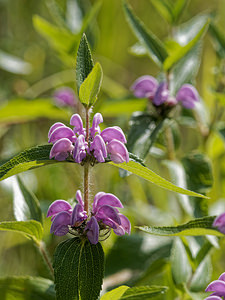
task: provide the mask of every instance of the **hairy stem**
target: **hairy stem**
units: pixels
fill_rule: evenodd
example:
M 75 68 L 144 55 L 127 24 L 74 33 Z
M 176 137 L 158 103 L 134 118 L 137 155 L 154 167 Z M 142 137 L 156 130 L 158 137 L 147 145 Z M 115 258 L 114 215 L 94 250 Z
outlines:
M 53 278 L 54 278 L 54 270 L 52 266 L 52 264 L 50 260 L 49 256 L 46 249 L 45 243 L 42 240 L 38 245 L 38 247 L 43 259 L 45 262 Z
M 174 143 L 172 131 L 170 127 L 168 126 L 166 129 L 165 133 L 166 139 L 167 149 L 168 155 L 168 159 L 170 160 L 174 160 L 175 158 L 175 154 Z
M 88 209 L 89 211 L 89 162 L 86 162 L 84 165 L 84 209 L 87 213 L 87 214 L 89 213 Z M 89 110 L 90 109 L 86 108 L 86 141 L 88 144 L 89 147 Z

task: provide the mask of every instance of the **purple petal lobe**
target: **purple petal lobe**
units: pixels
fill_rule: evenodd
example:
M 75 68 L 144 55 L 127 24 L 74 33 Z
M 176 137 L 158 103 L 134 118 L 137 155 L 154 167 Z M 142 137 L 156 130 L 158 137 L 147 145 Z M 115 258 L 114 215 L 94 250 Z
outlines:
M 110 155 L 110 159 L 115 163 L 121 163 L 125 162 L 128 163 L 129 161 L 129 154 L 127 150 L 127 149 L 123 143 L 117 140 L 112 140 L 107 146 L 107 150 Z
M 69 212 L 65 211 L 58 213 L 55 217 L 53 221 L 51 226 L 50 233 L 54 233 L 53 232 L 57 235 L 63 235 L 67 233 L 66 230 L 66 228 L 65 227 L 71 224 L 71 214 Z M 66 232 L 66 233 L 62 234 L 61 233 L 64 232 Z M 62 232 L 61 229 L 63 229 Z
M 166 82 L 161 82 L 156 92 L 153 100 L 153 104 L 157 105 L 155 106 L 159 106 L 161 105 L 168 100 L 169 94 L 168 86 Z
M 79 203 L 80 203 L 82 207 L 84 207 L 84 203 L 82 198 L 81 191 L 79 190 L 77 190 L 76 195 L 76 199 L 78 202 Z
M 79 114 L 73 114 L 70 120 L 70 125 L 74 126 L 74 132 L 78 134 L 84 134 L 84 132 L 83 123 L 81 118 Z
M 117 211 L 112 207 L 108 205 L 102 205 L 98 210 L 95 216 L 97 220 L 101 221 L 106 224 L 107 220 L 111 222 L 112 220 L 114 224 L 115 223 L 117 224 L 113 225 L 112 228 L 116 228 L 117 227 L 116 225 L 120 225 L 121 223 L 121 221 Z
M 199 96 L 197 90 L 192 85 L 188 84 L 184 84 L 179 90 L 176 96 L 177 101 L 180 101 L 185 108 L 190 109 L 194 108 L 195 104 L 195 102 L 198 102 L 199 100 Z
M 63 123 L 59 122 L 58 122 L 54 124 L 50 127 L 48 134 L 48 138 L 49 138 L 51 134 L 56 128 L 64 126 L 66 127 Z
M 208 286 L 205 291 L 208 292 L 215 292 L 214 294 L 217 296 L 225 296 L 225 282 L 221 280 L 216 280 L 212 282 L 208 285 Z
M 137 79 L 132 86 L 131 89 L 136 97 L 141 98 L 145 97 L 146 98 L 153 99 L 158 86 L 158 82 L 157 81 L 154 77 L 146 75 Z
M 220 214 L 222 215 L 216 216 L 218 217 L 214 220 L 213 225 L 214 227 L 218 227 L 218 230 L 223 233 L 225 234 L 225 213 Z
M 114 195 L 110 193 L 103 193 L 98 199 L 98 200 L 94 202 L 95 204 L 93 206 L 93 213 L 95 213 L 98 209 L 100 207 L 104 205 L 109 205 L 113 207 L 116 207 L 123 208 L 123 206 L 120 200 Z
M 81 163 L 81 162 L 86 156 L 86 152 L 87 148 L 88 148 L 86 140 L 85 142 L 85 137 L 83 135 L 79 135 L 79 136 L 76 141 L 75 143 L 74 150 L 74 156 L 73 154 L 75 162 L 80 163 Z
M 49 143 L 54 143 L 58 140 L 62 138 L 67 138 L 72 141 L 73 141 L 74 133 L 72 129 L 68 127 L 64 126 L 60 126 L 62 127 L 57 127 L 51 134 L 49 138 Z
M 94 139 L 96 133 L 100 134 L 101 131 L 100 130 L 99 124 L 103 122 L 103 118 L 101 114 L 102 113 L 96 113 L 93 118 L 92 127 L 90 129 L 90 134 L 92 139 Z
M 100 198 L 107 193 L 103 192 L 98 192 L 95 196 L 94 198 L 92 212 L 94 215 L 96 212 L 97 204 L 99 200 L 99 198 Z
M 225 272 L 223 273 L 222 273 L 218 279 L 219 280 L 225 281 Z
M 109 127 L 105 129 L 101 132 L 101 136 L 105 142 L 109 142 L 114 139 L 121 141 L 122 143 L 126 143 L 127 142 L 124 134 L 121 128 L 120 128 L 116 126 L 114 127 Z
M 119 214 L 119 216 L 121 221 L 121 225 L 120 225 L 115 229 L 113 230 L 115 234 L 116 234 L 120 236 L 124 235 L 126 231 L 129 235 L 131 231 L 131 225 L 129 220 L 128 219 L 128 218 L 121 214 Z
M 47 217 L 54 216 L 60 212 L 64 211 L 68 211 L 69 213 L 70 209 L 72 212 L 72 208 L 71 206 L 67 201 L 63 200 L 57 200 L 53 202 L 50 206 L 47 213 Z
M 95 158 L 100 162 L 104 162 L 106 157 L 107 157 L 107 151 L 105 143 L 103 139 L 100 135 L 96 135 L 94 138 L 93 142 L 92 142 L 90 147 L 90 151 L 94 151 L 93 153 Z
M 222 298 L 218 296 L 213 295 L 212 297 L 212 295 L 208 297 L 203 300 L 222 300 Z
M 86 218 L 87 220 L 87 215 L 85 210 L 84 212 L 83 206 L 79 203 L 74 207 L 71 218 L 71 222 L 72 226 L 76 226 L 76 227 L 80 225 L 80 223 L 82 223 Z
M 87 230 L 87 236 L 89 240 L 92 244 L 97 244 L 99 239 L 99 226 L 97 221 L 95 217 L 93 215 L 90 220 L 90 221 L 87 222 L 87 226 L 86 226 L 85 230 Z
M 61 153 L 65 154 L 64 155 L 64 157 L 63 161 L 66 158 L 73 149 L 73 147 L 72 143 L 69 139 L 65 138 L 62 138 L 55 143 L 51 149 L 50 154 L 50 159 L 54 157 L 58 159 L 56 160 L 60 160 L 59 157 L 55 157 Z

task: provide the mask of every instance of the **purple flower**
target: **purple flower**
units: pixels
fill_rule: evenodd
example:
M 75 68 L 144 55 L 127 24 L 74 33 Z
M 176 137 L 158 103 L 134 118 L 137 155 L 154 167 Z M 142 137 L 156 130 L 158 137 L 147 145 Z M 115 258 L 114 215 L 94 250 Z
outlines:
M 199 101 L 199 96 L 197 91 L 192 85 L 188 84 L 184 84 L 179 90 L 176 96 L 177 101 L 182 103 L 183 107 L 187 108 L 188 109 L 192 109 L 195 107 L 195 103 Z
M 213 223 L 213 226 L 218 228 L 218 230 L 224 234 L 225 234 L 225 213 L 220 214 L 222 215 L 217 216 Z
M 75 106 L 77 102 L 77 100 L 75 96 L 74 92 L 71 88 L 67 87 L 63 87 L 58 89 L 57 89 L 54 94 L 53 97 L 56 103 L 60 106 Z
M 166 102 L 167 102 L 168 98 L 169 98 L 169 94 L 168 85 L 166 82 L 161 82 L 154 96 L 153 103 L 154 104 L 157 106 L 159 106 Z
M 137 79 L 132 86 L 131 89 L 134 93 L 135 96 L 139 98 L 148 98 L 152 100 L 158 87 L 158 83 L 156 79 L 154 77 L 147 75 L 146 75 Z
M 74 127 L 73 130 L 62 123 L 58 122 L 52 125 L 48 133 L 49 143 L 54 143 L 50 154 L 50 158 L 54 158 L 57 160 L 63 161 L 69 156 L 73 157 L 76 163 L 80 163 L 88 156 L 93 156 L 97 161 L 101 163 L 105 162 L 106 158 L 110 157 L 113 162 L 117 163 L 128 162 L 129 160 L 129 154 L 124 144 L 127 142 L 124 134 L 121 128 L 117 126 L 106 128 L 101 132 L 99 125 L 103 120 L 101 113 L 96 113 L 93 118 L 92 126 L 89 130 L 89 140 L 87 141 L 86 129 L 83 127 L 83 123 L 79 114 L 73 114 L 70 120 L 70 124 Z M 92 163 L 96 160 L 90 159 Z
M 225 297 L 225 273 L 224 273 L 220 275 L 219 279 L 212 282 L 208 285 L 205 291 L 208 292 L 213 292 L 210 296 L 205 299 L 210 300 L 215 300 L 219 299 L 221 300 L 223 299 L 219 297 Z
M 113 229 L 114 233 L 120 236 L 124 235 L 126 232 L 130 235 L 131 227 L 130 223 L 127 217 L 120 213 L 117 208 L 124 208 L 121 202 L 115 195 L 108 193 L 100 192 L 95 195 L 93 203 L 92 210 L 89 217 L 84 209 L 84 203 L 79 189 L 76 194 L 76 198 L 78 202 L 73 209 L 69 203 L 63 200 L 57 200 L 51 204 L 49 208 L 47 213 L 47 217 L 51 217 L 52 223 L 50 232 L 60 236 L 69 233 L 67 232 L 73 233 L 73 231 L 81 236 L 86 236 L 92 244 L 97 244 L 99 240 L 99 237 L 101 230 L 109 229 L 107 230 Z

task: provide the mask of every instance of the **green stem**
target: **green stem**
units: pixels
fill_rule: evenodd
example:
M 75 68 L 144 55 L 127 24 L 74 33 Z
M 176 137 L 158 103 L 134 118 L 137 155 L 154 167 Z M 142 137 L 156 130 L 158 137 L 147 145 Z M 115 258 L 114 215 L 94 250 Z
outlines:
M 54 270 L 52 266 L 52 264 L 46 249 L 45 243 L 42 241 L 37 245 L 42 256 L 42 257 L 46 264 L 53 278 L 54 278 Z
M 89 210 L 89 162 L 87 161 L 84 165 L 84 209 L 87 213 L 88 216 Z M 86 108 L 86 141 L 88 144 L 89 147 L 89 110 L 90 109 Z

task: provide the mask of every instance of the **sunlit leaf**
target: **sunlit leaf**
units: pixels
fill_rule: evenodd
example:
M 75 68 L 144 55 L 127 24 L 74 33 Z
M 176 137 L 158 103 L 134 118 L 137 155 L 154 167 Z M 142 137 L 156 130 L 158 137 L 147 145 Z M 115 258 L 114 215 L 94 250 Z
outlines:
M 59 119 L 64 120 L 62 119 L 68 120 L 68 113 L 64 110 L 57 107 L 53 105 L 52 101 L 49 99 L 38 99 L 32 100 L 18 99 L 11 100 L 5 105 L 0 107 L 0 123 L 18 123 L 31 121 L 42 118 L 53 119 Z
M 79 92 L 79 98 L 82 104 L 83 104 L 88 107 L 91 107 L 96 102 L 98 93 L 99 93 L 101 86 L 103 76 L 103 72 L 100 64 L 98 63 L 95 64 L 95 65 L 82 84 L 81 84 Z
M 141 44 L 146 47 L 146 51 L 147 50 L 150 57 L 159 65 L 161 65 L 165 60 L 168 55 L 166 50 L 164 46 L 160 40 L 149 30 L 146 29 L 144 25 L 134 14 L 129 4 L 124 0 L 124 10 L 129 24 L 135 35 Z
M 104 267 L 104 253 L 101 244 L 99 243 L 95 245 L 86 240 L 82 240 L 78 238 L 73 238 L 65 241 L 58 245 L 54 254 L 54 262 L 53 264 L 55 277 L 56 299 L 59 300 L 77 300 L 81 299 L 90 300 L 94 300 L 98 299 L 102 284 Z
M 87 39 L 85 34 L 83 34 L 83 35 L 80 42 L 77 54 L 76 69 L 76 76 L 78 91 L 79 91 L 81 85 L 87 77 L 92 70 L 94 66 L 93 60 L 92 58 L 91 51 L 89 47 Z
M 117 300 L 121 299 L 121 297 L 129 287 L 127 286 L 121 286 L 108 292 L 101 297 L 101 300 Z
M 175 50 L 171 55 L 167 57 L 164 63 L 164 70 L 169 70 L 182 58 L 191 50 L 204 35 L 206 33 L 209 23 L 209 21 L 207 21 L 204 25 L 194 37 L 188 44 Z
M 163 286 L 140 286 L 136 287 L 132 287 L 126 290 L 125 292 L 120 299 L 123 300 L 127 299 L 130 300 L 140 300 L 140 298 L 144 300 L 148 300 L 148 299 L 156 297 L 156 296 L 165 294 L 168 288 Z
M 10 54 L 6 53 L 1 50 L 0 51 L 0 68 L 11 73 L 15 74 L 19 74 L 26 75 L 31 73 L 32 71 L 32 67 L 30 63 L 26 62 L 21 59 Z
M 25 221 L 31 219 L 38 221 L 42 223 L 42 213 L 39 202 L 35 195 L 27 188 L 20 177 L 15 178 L 17 179 L 12 178 L 13 180 L 13 203 L 14 215 L 17 221 Z
M 187 282 L 191 275 L 191 267 L 189 263 L 187 254 L 184 246 L 181 240 L 177 238 L 174 240 L 174 244 L 171 253 L 171 269 L 174 282 L 178 285 Z
M 143 231 L 150 234 L 162 236 L 202 236 L 206 235 L 225 236 L 214 227 L 212 225 L 215 218 L 216 217 L 208 217 L 199 218 L 189 221 L 189 222 L 182 225 L 165 227 L 145 226 L 139 226 L 138 228 Z
M 40 222 L 38 222 L 34 220 L 31 220 L 27 221 L 12 221 L 0 222 L 0 230 L 5 231 L 11 231 L 20 233 L 26 236 L 27 237 L 31 238 L 37 242 L 37 243 L 42 239 L 43 233 L 43 228 Z
M 20 300 L 55 300 L 55 294 L 54 285 L 53 281 L 45 278 L 39 277 L 2 277 L 0 280 L 0 290 L 1 300 L 15 300 L 13 299 Z

